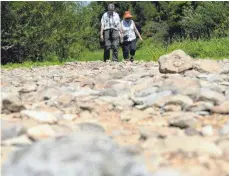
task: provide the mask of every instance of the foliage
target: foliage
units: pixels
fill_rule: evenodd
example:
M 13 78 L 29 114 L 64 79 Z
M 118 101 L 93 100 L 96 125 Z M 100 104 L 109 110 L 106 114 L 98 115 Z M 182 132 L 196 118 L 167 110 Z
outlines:
M 27 62 L 31 63 L 42 62 L 60 62 L 68 60 L 81 60 L 85 53 L 101 53 L 96 51 L 100 48 L 99 41 L 100 20 L 110 1 L 93 1 L 87 6 L 83 2 L 63 1 L 37 1 L 33 2 L 25 1 L 2 1 L 1 6 L 1 57 L 2 64 Z M 130 10 L 134 17 L 134 19 L 142 28 L 142 34 L 144 39 L 148 39 L 142 44 L 142 48 L 137 53 L 137 57 L 144 59 L 148 59 L 155 60 L 159 56 L 172 49 L 179 47 L 183 47 L 194 56 L 205 57 L 221 57 L 228 53 L 228 48 L 229 26 L 229 1 L 221 2 L 171 1 L 119 1 L 113 2 L 121 18 L 126 10 Z M 93 59 L 92 54 L 89 60 Z M 213 42 L 207 43 L 214 40 L 216 43 Z

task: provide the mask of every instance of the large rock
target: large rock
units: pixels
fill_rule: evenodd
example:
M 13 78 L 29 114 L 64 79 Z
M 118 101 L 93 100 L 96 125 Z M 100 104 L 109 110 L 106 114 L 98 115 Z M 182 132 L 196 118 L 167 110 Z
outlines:
M 184 72 L 186 70 L 192 69 L 193 65 L 193 59 L 183 51 L 181 50 L 176 50 L 171 53 L 166 55 L 161 56 L 158 61 L 159 63 L 159 71 L 162 73 L 177 73 Z
M 10 94 L 8 95 L 4 97 L 3 96 L 2 103 L 2 112 L 6 113 L 19 112 L 24 109 L 25 109 L 25 108 L 18 94 Z
M 125 149 L 118 147 L 111 139 L 106 136 L 89 134 L 85 133 L 78 134 L 41 141 L 27 148 L 14 152 L 8 160 L 3 166 L 3 176 L 13 176 L 17 175 L 30 176 L 41 175 L 46 176 L 50 175 L 55 176 L 63 175 L 74 176 L 78 175 L 83 176 L 87 176 L 91 175 L 96 176 L 103 176 L 107 175 L 112 176 L 125 176 L 123 175 L 134 176 L 139 175 L 144 176 L 148 176 L 150 175 L 144 165 L 138 160 L 134 154 Z

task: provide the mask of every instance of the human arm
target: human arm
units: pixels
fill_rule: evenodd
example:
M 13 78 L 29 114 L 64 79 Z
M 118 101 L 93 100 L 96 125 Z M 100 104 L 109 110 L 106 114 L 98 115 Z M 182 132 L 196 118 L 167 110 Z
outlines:
M 134 24 L 134 30 L 137 35 L 142 42 L 143 40 L 142 38 L 141 35 L 136 27 L 135 22 Z

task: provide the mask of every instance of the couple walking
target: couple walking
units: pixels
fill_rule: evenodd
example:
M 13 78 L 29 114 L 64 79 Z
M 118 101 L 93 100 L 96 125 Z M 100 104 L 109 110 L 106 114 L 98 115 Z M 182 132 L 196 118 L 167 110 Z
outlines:
M 108 7 L 108 11 L 102 15 L 101 24 L 100 36 L 101 40 L 105 42 L 104 55 L 104 61 L 106 62 L 110 57 L 110 50 L 111 48 L 113 52 L 112 55 L 112 60 L 118 62 L 118 51 L 120 41 L 122 44 L 122 48 L 124 60 L 129 61 L 130 59 L 133 63 L 136 50 L 136 33 L 137 35 L 142 42 L 143 40 L 133 20 L 132 21 L 132 16 L 129 10 L 124 13 L 124 18 L 125 19 L 120 22 L 120 18 L 118 14 L 119 13 L 114 12 L 115 8 L 114 4 L 109 4 Z

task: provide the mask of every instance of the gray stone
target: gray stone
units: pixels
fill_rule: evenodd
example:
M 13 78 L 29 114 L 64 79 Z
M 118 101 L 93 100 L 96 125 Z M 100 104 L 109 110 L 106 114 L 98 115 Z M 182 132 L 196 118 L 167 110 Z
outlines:
M 10 94 L 6 96 L 2 99 L 2 112 L 6 113 L 19 112 L 24 109 L 25 109 L 24 105 L 23 105 L 21 100 L 18 94 Z
M 189 106 L 193 104 L 193 100 L 187 96 L 183 95 L 178 95 L 180 94 L 176 95 L 175 95 L 171 97 L 171 98 L 167 100 L 166 105 L 169 104 L 173 104 L 177 105 L 177 104 L 184 108 Z
M 63 175 L 74 176 L 78 175 L 82 176 L 86 176 L 90 175 L 99 176 L 109 175 L 110 176 L 125 176 L 123 175 L 134 176 L 139 175 L 144 176 L 148 176 L 150 175 L 146 168 L 136 157 L 133 153 L 119 147 L 108 137 L 101 135 L 90 135 L 86 133 L 82 133 L 69 136 L 65 136 L 38 142 L 31 146 L 22 150 L 14 152 L 11 156 L 5 163 L 3 166 L 2 172 L 4 176 L 13 176 L 17 175 L 30 176 L 34 176 L 39 174 L 56 176 Z
M 194 116 L 185 116 L 185 114 L 184 114 L 180 116 L 178 116 L 176 117 L 168 120 L 170 126 L 175 127 L 177 127 L 183 129 L 192 127 L 192 128 L 196 126 L 198 122 L 195 118 Z
M 215 103 L 215 104 L 219 104 L 225 100 L 225 98 L 223 94 L 213 91 L 209 89 L 201 88 L 199 98 L 199 100 L 207 101 L 211 101 Z
M 163 92 L 155 93 L 153 94 L 145 97 L 137 98 L 133 97 L 135 98 L 132 98 L 135 104 L 138 105 L 152 106 L 155 102 L 164 97 L 171 95 L 173 93 L 170 91 L 161 91 Z
M 75 128 L 75 129 L 77 132 L 76 128 L 77 129 L 82 132 L 95 133 L 104 133 L 105 131 L 105 129 L 101 126 L 99 124 L 89 123 L 80 123 L 82 124 L 77 124 Z
M 203 111 L 207 111 L 211 109 L 214 105 L 213 102 L 207 101 L 198 101 L 200 102 L 196 102 L 191 105 L 190 106 L 186 108 L 186 110 L 194 112 Z
M 17 137 L 25 133 L 26 131 L 26 130 L 23 125 L 22 125 L 18 123 L 14 123 L 9 121 L 3 120 L 2 119 L 0 120 L 1 126 L 1 140 L 5 140 L 9 138 L 12 138 Z

